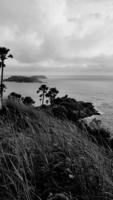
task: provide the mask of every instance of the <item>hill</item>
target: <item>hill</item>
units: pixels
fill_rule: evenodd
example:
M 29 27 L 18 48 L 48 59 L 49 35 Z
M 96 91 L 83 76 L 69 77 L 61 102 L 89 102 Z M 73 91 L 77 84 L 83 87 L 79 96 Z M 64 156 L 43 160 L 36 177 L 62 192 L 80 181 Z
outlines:
M 42 83 L 44 79 L 48 79 L 44 76 L 38 76 L 34 75 L 36 76 L 29 76 L 31 77 L 23 76 L 11 76 L 9 77 L 10 78 L 4 79 L 4 81 L 13 82 L 38 82 Z
M 26 200 L 98 200 L 113 199 L 113 172 L 112 168 L 113 160 L 112 155 L 113 153 L 111 148 L 104 145 L 104 143 L 98 144 L 98 138 L 91 134 L 95 131 L 101 140 L 101 141 L 105 141 L 102 134 L 106 131 L 101 132 L 99 129 L 88 129 L 84 123 L 76 123 L 65 118 L 60 119 L 59 116 L 54 116 L 51 110 L 46 108 L 39 108 L 29 107 L 17 102 L 6 101 L 3 109 L 0 115 L 0 185 L 0 199 L 5 200 L 19 199 Z

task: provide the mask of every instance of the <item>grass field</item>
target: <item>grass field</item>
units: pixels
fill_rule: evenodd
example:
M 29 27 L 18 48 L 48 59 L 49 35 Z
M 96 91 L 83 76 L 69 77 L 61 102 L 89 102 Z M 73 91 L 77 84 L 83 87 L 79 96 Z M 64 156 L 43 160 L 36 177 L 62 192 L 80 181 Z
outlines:
M 97 144 L 93 143 L 87 131 L 82 131 L 73 123 L 68 120 L 61 120 L 53 117 L 43 110 L 30 107 L 28 107 L 20 103 L 6 101 L 4 108 L 0 115 L 0 200 L 100 200 L 113 199 L 113 154 L 112 150 L 107 150 L 103 147 L 98 146 Z

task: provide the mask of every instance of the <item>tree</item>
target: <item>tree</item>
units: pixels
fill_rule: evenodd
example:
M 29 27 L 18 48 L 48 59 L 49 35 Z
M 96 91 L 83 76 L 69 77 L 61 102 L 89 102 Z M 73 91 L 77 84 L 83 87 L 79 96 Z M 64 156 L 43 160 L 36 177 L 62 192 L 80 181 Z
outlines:
M 46 97 L 48 97 L 50 101 L 50 103 L 52 106 L 56 97 L 59 92 L 56 88 L 50 88 L 46 95 Z
M 9 101 L 10 100 L 17 101 L 21 101 L 22 100 L 22 96 L 20 94 L 13 92 L 11 92 L 8 96 Z
M 2 83 L 1 85 L 0 83 L 0 95 L 1 93 L 1 92 L 5 92 L 7 88 L 6 85 Z
M 26 105 L 31 105 L 35 103 L 35 101 L 30 97 L 28 96 L 23 99 L 23 103 Z
M 44 103 L 45 97 L 49 88 L 44 84 L 40 86 L 38 91 L 36 92 L 38 93 L 42 93 L 39 95 L 41 102 L 42 100 L 42 105 L 44 105 Z
M 0 60 L 1 74 L 1 78 L 0 89 L 1 103 L 1 109 L 3 105 L 3 94 L 4 90 L 5 86 L 4 88 L 5 85 L 3 83 L 4 67 L 7 66 L 5 64 L 5 60 L 9 58 L 13 58 L 14 57 L 10 54 L 9 53 L 10 49 L 8 49 L 4 47 L 0 47 Z

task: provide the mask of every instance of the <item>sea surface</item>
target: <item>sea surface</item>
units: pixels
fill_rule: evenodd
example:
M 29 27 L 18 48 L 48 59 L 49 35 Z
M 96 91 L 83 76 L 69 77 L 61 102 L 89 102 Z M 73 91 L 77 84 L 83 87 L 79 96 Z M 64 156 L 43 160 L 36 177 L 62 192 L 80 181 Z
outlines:
M 57 76 L 52 77 L 52 76 L 48 78 L 45 84 L 46 84 L 50 87 L 56 87 L 59 91 L 59 96 L 63 96 L 67 93 L 69 97 L 74 98 L 77 100 L 88 101 L 93 103 L 97 109 L 101 112 L 101 116 L 97 118 L 101 119 L 103 124 L 113 132 L 113 76 L 88 76 L 84 75 L 86 76 L 61 76 L 57 77 Z M 36 101 L 35 105 L 40 105 L 40 103 L 38 95 L 36 92 L 40 86 L 42 84 L 38 83 L 22 83 L 6 82 L 7 89 L 5 93 L 4 94 L 5 98 L 10 92 L 16 92 L 20 94 L 25 97 L 26 96 L 30 96 Z

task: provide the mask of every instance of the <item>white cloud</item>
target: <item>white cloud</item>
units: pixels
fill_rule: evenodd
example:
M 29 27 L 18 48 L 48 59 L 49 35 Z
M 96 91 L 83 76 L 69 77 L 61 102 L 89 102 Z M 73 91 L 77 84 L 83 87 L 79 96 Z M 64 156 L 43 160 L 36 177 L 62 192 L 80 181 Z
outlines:
M 113 55 L 113 0 L 71 0 L 30 0 L 13 0 L 9 1 L 5 0 L 0 0 L 0 11 L 1 15 L 0 20 L 0 46 L 6 46 L 11 49 L 12 53 L 13 53 L 17 63 L 23 66 L 27 65 L 29 67 L 30 63 L 36 66 L 38 71 L 39 67 L 53 68 L 60 68 L 65 67 L 67 70 L 67 62 L 73 69 L 78 68 L 86 66 L 85 68 L 90 65 L 86 63 L 86 58 L 90 59 L 90 63 L 93 67 L 98 64 L 95 61 L 96 58 L 101 56 L 104 57 L 108 57 Z

